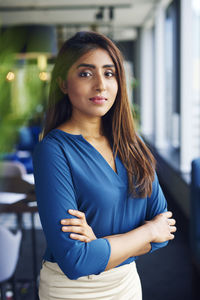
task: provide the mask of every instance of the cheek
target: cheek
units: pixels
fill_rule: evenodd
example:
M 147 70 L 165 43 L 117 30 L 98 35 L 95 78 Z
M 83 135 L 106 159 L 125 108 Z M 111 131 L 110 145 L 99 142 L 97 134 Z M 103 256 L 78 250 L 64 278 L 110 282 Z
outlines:
M 84 90 L 84 86 L 80 85 L 82 84 L 77 84 L 77 82 L 71 81 L 69 81 L 68 84 L 68 95 L 70 99 L 75 100 L 76 100 L 78 96 L 78 99 L 82 93 L 83 95 Z
M 115 98 L 116 98 L 118 90 L 118 83 L 117 82 L 113 82 L 113 83 L 110 87 L 110 91 L 112 94 L 114 99 Z

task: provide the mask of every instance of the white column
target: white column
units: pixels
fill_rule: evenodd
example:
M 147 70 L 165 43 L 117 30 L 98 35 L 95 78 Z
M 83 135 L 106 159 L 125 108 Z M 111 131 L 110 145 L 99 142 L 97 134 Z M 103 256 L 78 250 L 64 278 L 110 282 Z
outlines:
M 191 124 L 192 122 L 192 87 L 192 15 L 191 0 L 182 0 L 181 3 L 181 95 L 180 128 L 181 132 L 180 133 L 181 137 L 180 142 L 180 168 L 182 172 L 190 172 L 190 166 L 191 162 L 192 128 Z
M 165 76 L 164 53 L 164 38 L 165 30 L 164 32 L 165 16 L 165 5 L 159 4 L 156 11 L 155 18 L 155 104 L 154 108 L 155 122 L 154 121 L 155 126 L 154 131 L 155 129 L 155 146 L 158 148 L 165 148 L 167 144 L 166 139 L 166 133 L 165 128 L 166 124 L 165 119 L 165 80 L 164 76 Z
M 154 135 L 153 134 L 153 54 L 152 52 L 153 48 L 152 33 L 152 29 L 150 28 L 143 28 L 141 34 L 141 131 L 146 137 Z

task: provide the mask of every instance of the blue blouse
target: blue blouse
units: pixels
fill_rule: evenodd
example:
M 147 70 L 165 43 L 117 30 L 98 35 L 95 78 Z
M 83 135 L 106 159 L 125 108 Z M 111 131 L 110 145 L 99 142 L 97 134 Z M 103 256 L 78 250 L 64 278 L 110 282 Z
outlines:
M 56 262 L 69 279 L 76 279 L 82 276 L 94 274 L 98 274 L 105 270 L 109 259 L 111 250 L 109 241 L 103 237 L 127 232 L 143 224 L 144 220 L 150 220 L 156 215 L 167 210 L 167 205 L 156 175 L 153 184 L 152 196 L 141 199 L 128 196 L 128 179 L 126 170 L 119 157 L 117 156 L 115 161 L 117 172 L 114 171 L 100 153 L 81 135 L 76 135 L 70 134 L 58 129 L 53 129 L 41 142 L 36 145 L 33 156 L 33 160 L 37 202 L 41 221 L 47 243 L 47 248 L 44 257 L 45 261 Z M 85 213 L 88 224 L 92 227 L 97 239 L 87 243 L 74 240 L 69 237 L 69 233 L 62 231 L 60 221 L 65 218 L 74 218 L 68 213 L 68 209 L 74 209 L 79 210 Z M 151 251 L 166 245 L 168 243 L 152 243 L 152 247 Z M 131 257 L 125 261 L 121 265 L 130 263 L 136 259 L 136 257 Z

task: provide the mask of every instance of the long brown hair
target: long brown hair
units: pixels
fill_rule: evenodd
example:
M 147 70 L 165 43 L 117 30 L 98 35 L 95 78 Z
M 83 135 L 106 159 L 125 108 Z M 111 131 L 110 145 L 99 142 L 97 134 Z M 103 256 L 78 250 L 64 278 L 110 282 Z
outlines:
M 128 99 L 126 87 L 126 82 L 123 64 L 123 58 L 121 52 L 111 40 L 102 34 L 94 32 L 78 32 L 71 38 L 64 43 L 58 54 L 56 62 L 53 70 L 50 88 L 49 101 L 44 128 L 44 137 L 51 130 L 70 119 L 72 112 L 72 107 L 68 96 L 61 92 L 58 82 L 58 78 L 66 79 L 67 73 L 70 68 L 81 56 L 90 51 L 99 48 L 103 48 L 108 52 L 114 63 L 116 69 L 118 85 L 118 92 L 113 106 L 102 118 L 104 133 L 109 140 L 113 148 L 115 156 L 118 154 L 122 162 L 127 169 L 129 185 L 129 191 L 133 196 L 142 197 L 150 196 L 152 192 L 152 183 L 154 179 L 155 161 L 152 154 L 141 139 L 136 133 L 131 110 Z

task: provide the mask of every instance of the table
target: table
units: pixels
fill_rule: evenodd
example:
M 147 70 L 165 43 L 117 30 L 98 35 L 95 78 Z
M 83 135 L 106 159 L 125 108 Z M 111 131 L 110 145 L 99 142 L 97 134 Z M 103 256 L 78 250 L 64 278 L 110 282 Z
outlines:
M 0 177 L 0 191 L 3 192 L 21 193 L 26 194 L 26 198 L 23 199 L 11 204 L 0 203 L 0 213 L 13 213 L 17 214 L 18 218 L 18 222 L 20 226 L 22 226 L 21 221 L 22 214 L 26 212 L 31 213 L 31 217 L 32 227 L 31 229 L 32 243 L 33 269 L 35 299 L 38 299 L 37 284 L 37 266 L 36 243 L 36 236 L 34 220 L 34 215 L 38 210 L 37 211 L 37 206 L 31 206 L 28 204 L 35 202 L 36 202 L 35 190 L 34 185 L 19 177 L 8 177 L 6 178 Z
M 7 192 L 19 193 L 23 193 L 27 194 L 27 198 L 28 197 L 32 196 L 35 197 L 35 185 L 28 182 L 24 179 L 20 177 L 0 177 L 0 191 Z

